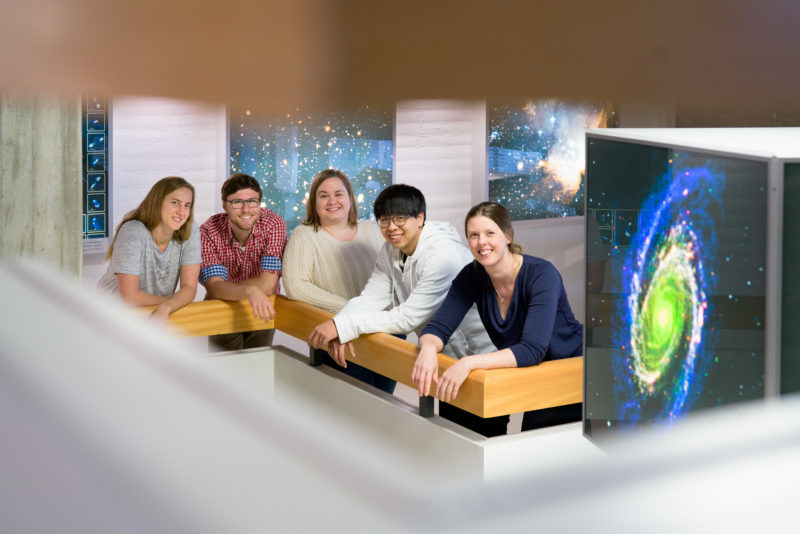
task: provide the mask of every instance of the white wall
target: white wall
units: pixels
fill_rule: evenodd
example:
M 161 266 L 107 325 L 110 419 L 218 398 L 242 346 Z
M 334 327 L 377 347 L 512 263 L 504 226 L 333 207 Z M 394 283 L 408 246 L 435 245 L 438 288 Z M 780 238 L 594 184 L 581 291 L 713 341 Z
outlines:
M 517 221 L 513 223 L 515 231 L 515 241 L 522 245 L 524 253 L 543 258 L 551 262 L 558 270 L 562 277 L 570 305 L 576 318 L 584 324 L 585 302 L 585 238 L 585 217 L 570 217 L 562 219 L 551 219 L 524 221 Z
M 228 175 L 227 132 L 226 112 L 224 106 L 169 99 L 134 97 L 120 97 L 111 102 L 111 146 L 110 161 L 112 188 L 111 215 L 114 229 L 125 214 L 136 207 L 156 181 L 166 176 L 175 175 L 185 178 L 196 188 L 195 220 L 198 225 L 222 208 L 219 193 L 221 182 Z M 92 288 L 105 271 L 106 266 L 102 256 L 88 256 L 84 258 L 83 287 Z M 198 300 L 205 295 L 201 287 L 198 292 Z

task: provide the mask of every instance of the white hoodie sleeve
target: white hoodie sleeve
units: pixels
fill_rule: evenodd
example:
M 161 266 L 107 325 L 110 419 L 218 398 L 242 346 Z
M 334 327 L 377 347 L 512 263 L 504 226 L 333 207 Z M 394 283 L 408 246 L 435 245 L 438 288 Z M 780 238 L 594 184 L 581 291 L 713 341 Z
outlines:
M 346 342 L 366 333 L 380 332 L 405 334 L 420 329 L 428 322 L 444 299 L 453 279 L 463 266 L 462 262 L 463 256 L 458 245 L 452 242 L 444 241 L 437 243 L 435 253 L 426 254 L 413 263 L 413 267 L 416 271 L 417 279 L 415 286 L 405 301 L 387 311 L 383 311 L 392 301 L 393 291 L 390 273 L 391 264 L 382 257 L 361 296 L 351 299 L 349 303 L 334 319 L 341 342 Z

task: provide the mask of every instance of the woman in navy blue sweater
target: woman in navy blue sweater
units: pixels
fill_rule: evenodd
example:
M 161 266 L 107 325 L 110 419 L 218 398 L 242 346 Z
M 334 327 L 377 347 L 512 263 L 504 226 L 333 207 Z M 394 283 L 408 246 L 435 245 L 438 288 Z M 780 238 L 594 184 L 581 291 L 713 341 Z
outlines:
M 411 378 L 422 394 L 429 394 L 431 379 L 436 385 L 436 395 L 440 400 L 440 415 L 488 436 L 504 434 L 509 416 L 483 419 L 445 403 L 455 398 L 462 383 L 473 369 L 485 369 L 532 366 L 546 360 L 582 355 L 582 327 L 572 313 L 560 275 L 554 266 L 545 260 L 521 253 L 521 247 L 513 242 L 514 231 L 507 210 L 497 203 L 484 202 L 470 209 L 465 220 L 466 235 L 475 261 L 464 267 L 454 280 L 446 298 L 431 321 L 423 331 L 419 341 L 420 350 Z M 477 306 L 482 321 L 491 339 L 499 351 L 463 357 L 438 377 L 438 354 L 473 303 Z M 526 412 L 523 418 L 522 430 L 581 420 L 581 406 L 580 402 L 569 406 Z

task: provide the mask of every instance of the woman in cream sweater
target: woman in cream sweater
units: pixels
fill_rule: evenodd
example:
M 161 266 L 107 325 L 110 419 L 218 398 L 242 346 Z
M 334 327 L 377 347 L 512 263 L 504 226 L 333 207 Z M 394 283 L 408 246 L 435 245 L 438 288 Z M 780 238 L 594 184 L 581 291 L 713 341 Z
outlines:
M 351 182 L 345 173 L 331 168 L 317 174 L 312 181 L 306 206 L 307 217 L 302 224 L 294 229 L 284 251 L 282 276 L 286 293 L 289 298 L 307 303 L 333 313 L 340 311 L 350 298 L 358 296 L 369 278 L 374 266 L 377 253 L 384 241 L 376 224 L 372 221 L 358 220 L 358 212 Z M 394 390 L 395 382 L 350 362 L 345 367 L 340 367 L 326 352 L 322 362 L 390 393 Z

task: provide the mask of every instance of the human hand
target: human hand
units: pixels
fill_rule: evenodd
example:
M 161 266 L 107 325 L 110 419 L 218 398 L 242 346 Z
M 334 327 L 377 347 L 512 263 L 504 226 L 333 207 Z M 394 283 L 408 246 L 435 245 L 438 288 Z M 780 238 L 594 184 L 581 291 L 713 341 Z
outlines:
M 439 378 L 436 391 L 436 395 L 441 401 L 450 402 L 455 399 L 461 386 L 471 371 L 469 363 L 469 355 L 457 361 L 446 370 L 442 374 Z
M 275 315 L 275 311 L 269 296 L 256 286 L 247 286 L 247 294 L 254 316 L 266 322 L 271 321 Z
M 169 316 L 171 310 L 169 306 L 164 303 L 160 303 L 162 304 L 157 305 L 155 309 L 151 313 L 149 317 L 152 320 L 157 322 L 162 325 L 167 325 Z
M 433 345 L 425 345 L 421 347 L 412 371 L 412 383 L 418 386 L 420 396 L 426 395 L 430 395 L 430 386 L 431 380 L 439 386 L 438 367 L 438 355 Z
M 345 346 L 350 350 L 351 358 L 355 358 L 355 354 L 352 342 L 350 342 L 343 344 L 338 341 L 338 339 L 335 339 L 329 342 L 328 351 L 330 355 L 341 367 L 346 368 L 347 366 L 347 361 L 345 355 Z
M 331 319 L 316 326 L 309 336 L 308 345 L 315 348 L 325 350 L 328 348 L 330 342 L 338 337 L 338 333 L 334 321 Z

